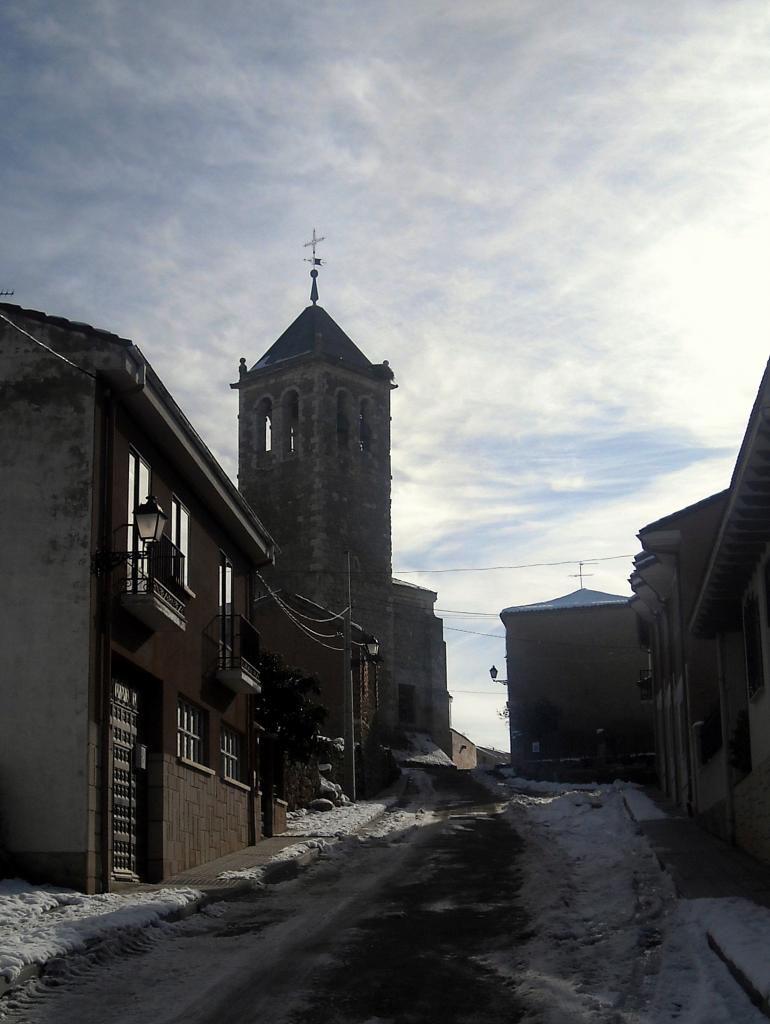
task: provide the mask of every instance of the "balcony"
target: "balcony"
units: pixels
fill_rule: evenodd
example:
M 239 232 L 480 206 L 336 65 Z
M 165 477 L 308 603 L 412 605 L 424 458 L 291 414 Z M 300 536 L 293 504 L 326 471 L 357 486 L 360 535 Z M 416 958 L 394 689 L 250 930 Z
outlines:
M 261 691 L 258 667 L 260 650 L 259 634 L 247 619 L 240 615 L 226 614 L 215 617 L 212 633 L 218 638 L 218 656 L 215 676 L 218 681 L 236 693 L 247 693 L 256 694 Z
M 185 601 L 177 595 L 184 592 L 184 557 L 179 550 L 166 536 L 129 560 L 127 574 L 120 586 L 120 605 L 154 632 L 184 631 L 186 627 Z

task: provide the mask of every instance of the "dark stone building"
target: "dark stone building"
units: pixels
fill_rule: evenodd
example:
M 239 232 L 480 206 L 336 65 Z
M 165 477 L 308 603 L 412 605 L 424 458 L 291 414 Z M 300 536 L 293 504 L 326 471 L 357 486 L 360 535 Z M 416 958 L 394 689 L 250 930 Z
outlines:
M 352 615 L 380 641 L 380 721 L 386 730 L 396 725 L 397 713 L 393 681 L 393 614 L 391 548 L 390 391 L 396 387 L 388 362 L 372 363 L 322 307 L 309 305 L 251 368 L 242 358 L 239 381 L 231 386 L 239 391 L 239 488 L 251 506 L 271 524 L 280 554 L 268 582 L 338 612 L 347 606 L 350 586 Z

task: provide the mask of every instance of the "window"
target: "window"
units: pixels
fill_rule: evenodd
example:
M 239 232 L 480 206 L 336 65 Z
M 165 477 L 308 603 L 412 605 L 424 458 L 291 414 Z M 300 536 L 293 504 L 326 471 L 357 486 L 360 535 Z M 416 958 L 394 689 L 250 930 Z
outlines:
M 233 579 L 233 565 L 224 553 L 220 551 L 219 578 L 218 585 L 219 601 L 220 643 L 223 665 L 228 664 L 233 651 L 234 637 L 234 616 L 232 587 Z
M 177 755 L 188 760 L 201 764 L 205 764 L 205 712 L 193 704 L 180 697 L 178 701 L 177 718 L 178 723 L 177 736 Z
M 130 448 L 129 453 L 128 473 L 127 518 L 128 527 L 127 550 L 136 553 L 139 546 L 139 542 L 133 519 L 135 509 L 151 494 L 151 475 L 149 466 L 136 451 Z
M 761 690 L 764 684 L 764 674 L 760 625 L 759 604 L 756 595 L 750 593 L 745 602 L 743 612 L 743 623 L 747 685 L 749 697 L 752 697 Z
M 284 408 L 285 412 L 284 423 L 285 449 L 288 454 L 296 454 L 298 450 L 299 438 L 299 397 L 297 391 L 291 391 L 286 396 L 284 400 Z
M 359 412 L 359 447 L 362 452 L 369 450 L 371 441 L 371 434 L 369 420 L 369 402 L 366 398 L 361 401 Z
M 348 443 L 350 424 L 349 397 L 346 392 L 340 391 L 337 395 L 337 406 L 336 421 L 337 439 L 339 447 L 345 447 Z
M 227 725 L 222 725 L 220 736 L 221 770 L 223 778 L 243 782 L 244 778 L 242 750 L 243 746 L 241 735 Z
M 272 452 L 272 421 L 273 413 L 272 402 L 270 398 L 265 398 L 259 403 L 257 417 L 257 450 L 259 454 Z
M 189 535 L 190 516 L 188 510 L 181 504 L 177 498 L 173 496 L 171 504 L 171 540 L 182 556 L 180 571 L 173 574 L 186 586 L 188 585 Z

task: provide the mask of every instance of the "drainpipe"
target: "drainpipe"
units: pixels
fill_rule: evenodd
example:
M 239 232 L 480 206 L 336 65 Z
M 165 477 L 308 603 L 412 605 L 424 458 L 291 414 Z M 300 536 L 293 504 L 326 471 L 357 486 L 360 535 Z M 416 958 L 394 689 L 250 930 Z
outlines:
M 722 742 L 724 766 L 725 802 L 727 835 L 727 841 L 735 845 L 735 812 L 733 795 L 731 767 L 729 761 L 729 707 L 724 667 L 723 634 L 719 633 L 717 637 L 717 666 Z
M 111 675 L 112 609 L 112 573 L 108 568 L 98 578 L 97 667 L 97 691 L 101 708 L 100 739 L 101 770 L 100 817 L 100 859 L 102 892 L 110 892 L 112 877 L 112 738 L 110 724 L 112 679 Z M 103 393 L 103 418 L 100 475 L 100 549 L 108 553 L 112 550 L 114 459 L 116 424 L 116 395 L 108 386 Z M 143 391 L 145 386 L 144 364 L 140 362 L 138 383 L 118 393 L 118 397 Z
M 111 738 L 110 721 L 111 699 L 111 603 L 112 573 L 106 570 L 98 578 L 99 593 L 98 602 L 98 686 L 101 714 L 100 729 L 101 781 L 100 804 L 101 813 L 100 846 L 101 885 L 103 893 L 110 891 L 112 868 L 111 819 L 112 804 L 111 783 Z M 115 422 L 115 407 L 113 393 L 108 388 L 104 393 L 101 461 L 100 472 L 100 520 L 101 550 L 110 552 L 112 543 L 112 504 Z

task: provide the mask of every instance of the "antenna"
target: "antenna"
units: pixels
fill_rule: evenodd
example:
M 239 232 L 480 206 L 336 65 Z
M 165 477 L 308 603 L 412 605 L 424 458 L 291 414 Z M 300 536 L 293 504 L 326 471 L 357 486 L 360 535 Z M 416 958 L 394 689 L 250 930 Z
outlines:
M 583 582 L 584 577 L 589 577 L 595 575 L 593 574 L 583 572 L 583 566 L 588 565 L 597 564 L 593 561 L 579 561 L 579 570 L 577 574 L 569 574 L 571 578 L 579 578 L 580 584 L 580 589 L 584 589 Z

